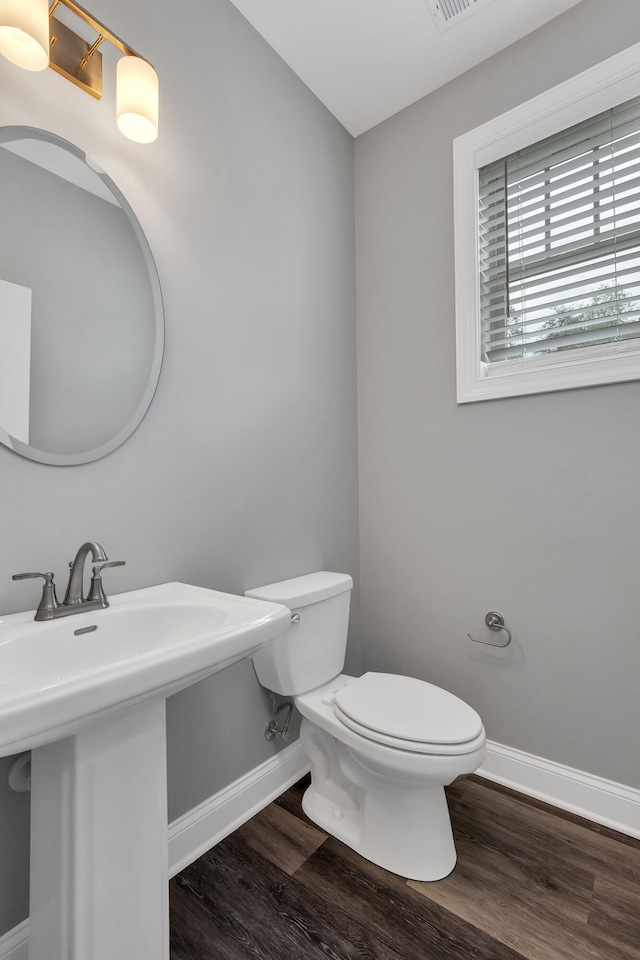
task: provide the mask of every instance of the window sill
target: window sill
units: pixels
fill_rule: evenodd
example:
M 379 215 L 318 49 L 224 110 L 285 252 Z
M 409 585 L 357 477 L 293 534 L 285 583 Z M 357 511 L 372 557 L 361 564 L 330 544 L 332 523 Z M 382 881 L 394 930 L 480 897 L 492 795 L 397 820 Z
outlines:
M 462 403 L 564 390 L 640 379 L 640 343 L 608 345 L 606 354 L 600 349 L 585 357 L 585 351 L 573 351 L 574 356 L 567 355 L 552 358 L 538 357 L 490 365 L 482 363 L 476 365 L 474 360 L 468 355 L 466 372 L 459 364 L 457 402 Z

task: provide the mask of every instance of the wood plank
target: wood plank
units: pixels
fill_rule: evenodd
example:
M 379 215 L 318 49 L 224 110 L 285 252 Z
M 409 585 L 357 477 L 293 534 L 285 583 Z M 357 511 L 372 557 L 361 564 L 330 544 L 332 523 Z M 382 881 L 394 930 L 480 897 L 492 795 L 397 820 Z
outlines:
M 501 835 L 506 844 L 521 857 L 538 856 L 542 845 L 546 850 L 546 856 L 552 859 L 558 869 L 573 870 L 605 876 L 618 883 L 640 884 L 640 843 L 634 841 L 630 844 L 619 842 L 620 835 L 610 831 L 603 833 L 591 829 L 585 820 L 575 817 L 568 819 L 560 816 L 552 807 L 542 804 L 533 806 L 517 797 L 499 793 L 478 783 L 471 783 L 460 804 L 456 806 L 452 821 L 460 834 L 486 838 L 493 837 L 497 844 Z
M 172 929 L 171 960 L 295 960 L 302 958 L 309 960 L 403 960 L 390 945 L 377 943 L 368 928 L 345 912 L 334 909 L 328 916 L 325 906 L 314 891 L 308 891 L 241 841 L 235 834 L 223 841 L 176 877 L 171 883 Z
M 621 943 L 635 951 L 640 959 L 640 888 L 624 886 L 611 882 L 608 878 L 596 877 L 592 905 L 588 921 L 590 927 L 600 933 L 610 945 L 614 957 L 614 948 Z
M 377 943 L 393 947 L 404 960 L 461 960 L 470 956 L 477 960 L 521 960 L 521 955 L 434 903 L 430 903 L 410 890 L 404 880 L 365 860 L 348 847 L 330 837 L 322 846 L 297 872 L 295 880 L 309 894 L 313 893 L 324 901 L 324 909 L 328 917 L 339 912 L 363 923 L 374 935 Z
M 509 798 L 497 797 L 472 783 L 462 801 L 452 810 L 452 822 L 459 858 L 457 871 L 468 869 L 484 884 L 485 893 L 493 888 L 499 896 L 499 887 L 511 888 L 516 883 L 518 895 L 544 909 L 553 909 L 561 916 L 586 922 L 596 873 L 594 865 L 585 863 L 572 838 L 567 839 L 559 822 L 545 813 Z
M 237 834 L 246 844 L 291 876 L 327 838 L 326 834 L 274 802 L 238 829 Z

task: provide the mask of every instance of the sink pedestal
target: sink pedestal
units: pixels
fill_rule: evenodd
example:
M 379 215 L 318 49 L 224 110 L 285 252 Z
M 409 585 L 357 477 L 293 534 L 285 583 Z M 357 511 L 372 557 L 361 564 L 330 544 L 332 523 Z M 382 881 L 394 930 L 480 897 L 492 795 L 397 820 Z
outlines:
M 169 960 L 165 699 L 161 697 L 132 708 L 123 708 L 103 721 L 96 720 L 71 737 L 32 750 L 31 874 L 29 944 L 29 960 Z

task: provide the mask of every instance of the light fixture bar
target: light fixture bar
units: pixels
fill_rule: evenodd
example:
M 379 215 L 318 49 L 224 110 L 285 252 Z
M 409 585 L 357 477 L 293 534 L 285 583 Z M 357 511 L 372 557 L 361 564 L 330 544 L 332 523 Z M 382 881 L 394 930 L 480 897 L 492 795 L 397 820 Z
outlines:
M 113 45 L 125 54 L 144 58 L 116 35 L 109 30 L 109 29 L 73 0 L 55 0 L 50 9 L 50 15 L 54 12 L 57 6 L 61 4 L 66 7 L 105 38 Z

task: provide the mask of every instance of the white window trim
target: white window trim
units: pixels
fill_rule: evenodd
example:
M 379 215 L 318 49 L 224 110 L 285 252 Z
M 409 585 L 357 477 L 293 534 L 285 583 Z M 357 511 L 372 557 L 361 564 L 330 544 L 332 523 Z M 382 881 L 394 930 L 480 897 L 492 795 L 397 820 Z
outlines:
M 640 379 L 640 341 L 628 341 L 551 356 L 534 357 L 491 366 L 481 361 L 479 309 L 478 194 L 478 171 L 480 167 L 589 118 L 615 105 L 640 95 L 640 43 L 632 47 L 454 140 L 454 194 L 457 375 L 457 402 L 462 403 Z

